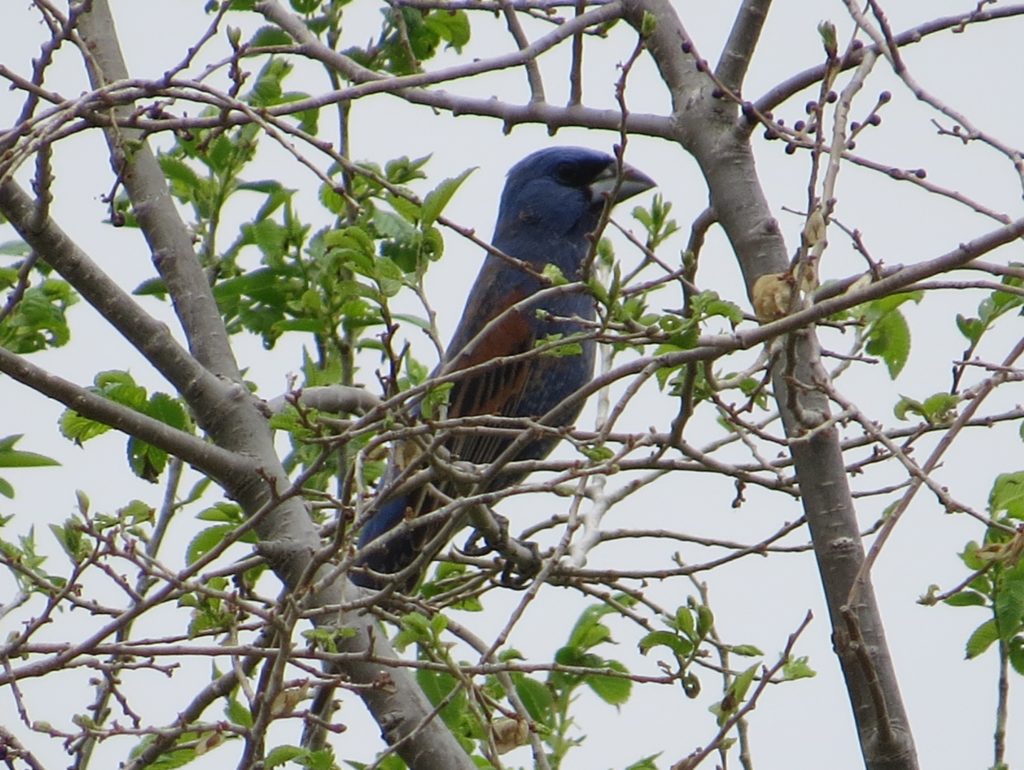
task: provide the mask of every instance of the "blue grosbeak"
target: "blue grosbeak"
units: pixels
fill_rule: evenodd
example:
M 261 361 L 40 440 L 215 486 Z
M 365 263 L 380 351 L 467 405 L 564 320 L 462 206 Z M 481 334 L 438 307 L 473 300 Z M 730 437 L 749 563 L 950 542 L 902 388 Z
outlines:
M 615 159 L 603 153 L 578 147 L 556 147 L 532 153 L 510 169 L 503 193 L 492 243 L 496 249 L 523 264 L 489 253 L 470 293 L 460 322 L 436 374 L 451 374 L 473 367 L 478 368 L 453 382 L 448 401 L 448 418 L 484 415 L 545 420 L 546 426 L 571 426 L 582 408 L 582 400 L 570 397 L 592 379 L 595 351 L 594 339 L 582 338 L 576 355 L 525 355 L 550 335 L 576 335 L 597 315 L 593 298 L 585 290 L 549 291 L 531 303 L 530 298 L 550 284 L 538 275 L 552 264 L 570 281 L 578 281 L 606 198 L 615 204 L 654 186 L 652 179 L 625 164 L 619 174 Z M 445 496 L 458 496 L 452 484 L 435 480 L 433 492 L 425 485 L 384 500 L 360 532 L 359 545 L 362 549 L 409 519 L 404 531 L 394 533 L 360 557 L 358 565 L 386 576 L 401 572 L 420 557 L 419 570 L 397 577 L 399 589 L 413 586 L 424 563 L 444 545 L 438 536 L 444 523 L 416 526 L 411 519 L 442 506 Z M 513 444 L 513 438 L 492 429 L 464 428 L 449 434 L 441 443 L 451 458 L 478 464 L 492 463 Z M 559 439 L 549 430 L 519 441 L 512 460 L 540 459 L 547 456 Z M 524 474 L 498 471 L 476 487 L 475 492 L 500 490 L 519 482 Z M 382 588 L 392 579 L 356 570 L 353 581 L 364 586 Z M 387 485 L 402 471 L 394 459 L 384 477 Z M 488 361 L 511 356 L 517 359 L 486 365 Z M 424 463 L 427 458 L 413 454 L 412 462 Z M 407 446 L 395 454 L 409 456 Z

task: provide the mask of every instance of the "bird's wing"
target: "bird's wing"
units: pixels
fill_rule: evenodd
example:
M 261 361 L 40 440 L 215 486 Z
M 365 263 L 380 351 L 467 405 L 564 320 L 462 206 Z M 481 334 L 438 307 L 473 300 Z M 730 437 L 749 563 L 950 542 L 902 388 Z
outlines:
M 530 383 L 533 370 L 538 360 L 530 356 L 513 362 L 486 364 L 495 359 L 521 354 L 533 349 L 538 333 L 527 309 L 509 309 L 519 298 L 505 297 L 506 306 L 482 333 L 478 333 L 465 348 L 454 356 L 445 370 L 455 372 L 480 365 L 481 369 L 457 380 L 450 395 L 448 414 L 453 418 L 480 415 L 519 416 L 517 408 Z M 485 429 L 477 429 L 470 432 L 464 432 L 449 443 L 450 450 L 461 459 L 478 464 L 488 463 L 497 458 L 510 441 L 510 437 Z

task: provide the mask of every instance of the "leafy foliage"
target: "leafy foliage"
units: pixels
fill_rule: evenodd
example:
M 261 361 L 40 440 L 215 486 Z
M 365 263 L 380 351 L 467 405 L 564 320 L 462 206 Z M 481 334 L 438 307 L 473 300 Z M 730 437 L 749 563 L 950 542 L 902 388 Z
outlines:
M 45 455 L 33 452 L 15 449 L 16 444 L 20 441 L 23 436 L 19 434 L 0 438 L 0 468 L 15 468 L 50 467 L 60 465 L 57 461 Z M 0 495 L 11 499 L 14 495 L 14 486 L 4 478 L 0 477 Z
M 15 353 L 24 354 L 60 347 L 68 343 L 71 333 L 67 317 L 67 310 L 78 301 L 78 296 L 66 281 L 52 276 L 50 270 L 40 263 L 28 263 L 21 259 L 8 266 L 0 266 L 0 292 L 21 290 L 20 300 L 6 312 L 0 312 L 0 346 Z M 15 242 L 0 246 L 0 254 L 16 252 L 23 249 L 24 244 Z

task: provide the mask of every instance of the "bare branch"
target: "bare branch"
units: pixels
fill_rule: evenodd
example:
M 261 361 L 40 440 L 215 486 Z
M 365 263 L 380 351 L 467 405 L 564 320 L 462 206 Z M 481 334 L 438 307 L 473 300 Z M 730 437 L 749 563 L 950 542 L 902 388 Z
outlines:
M 771 5 L 771 0 L 744 0 L 739 9 L 728 39 L 719 61 L 715 69 L 715 76 L 732 91 L 739 94 Z
M 977 9 L 972 12 L 934 19 L 898 34 L 892 35 L 895 46 L 902 47 L 919 42 L 929 36 L 941 31 L 952 30 L 960 33 L 968 26 L 987 21 L 1024 15 L 1024 5 L 1019 4 L 988 9 Z M 754 102 L 755 109 L 762 114 L 769 112 L 794 95 L 820 81 L 825 74 L 827 65 L 820 64 L 803 71 L 780 83 Z M 850 52 L 840 63 L 841 72 L 859 66 L 866 50 L 865 46 Z M 882 52 L 878 47 L 870 48 L 876 55 Z

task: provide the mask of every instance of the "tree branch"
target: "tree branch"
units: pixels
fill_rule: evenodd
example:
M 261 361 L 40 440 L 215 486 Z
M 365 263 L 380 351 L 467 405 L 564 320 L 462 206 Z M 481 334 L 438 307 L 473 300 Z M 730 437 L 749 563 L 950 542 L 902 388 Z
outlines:
M 155 265 L 165 281 L 194 353 L 203 365 L 233 384 L 226 395 L 222 387 L 183 392 L 216 442 L 223 447 L 256 459 L 261 473 L 226 479 L 226 488 L 251 515 L 269 503 L 274 506 L 270 514 L 257 520 L 257 531 L 265 543 L 263 551 L 274 554 L 273 568 L 294 595 L 314 607 L 345 607 L 360 599 L 363 593 L 350 584 L 334 581 L 311 593 L 306 590 L 317 574 L 309 569 L 312 556 L 320 549 L 320 540 L 301 499 L 291 496 L 275 502 L 274 490 L 288 489 L 290 483 L 274 449 L 271 433 L 255 400 L 244 390 L 213 295 L 191 244 L 191 236 L 175 209 L 158 163 L 138 131 L 114 127 L 105 131 L 116 171 L 122 177 L 154 256 Z M 441 767 L 470 770 L 475 766 L 434 712 L 429 702 L 407 673 L 386 665 L 356 659 L 344 664 L 343 669 L 353 682 L 367 685 L 359 690 L 390 744 L 401 744 L 400 753 L 411 767 Z M 96 87 L 128 77 L 107 0 L 93 0 L 90 11 L 82 16 L 79 30 L 89 52 L 90 73 Z M 379 625 L 369 617 L 333 611 L 317 614 L 315 622 L 329 627 L 346 626 L 356 632 L 338 643 L 343 651 L 363 653 L 373 659 L 396 657 Z
M 447 110 L 456 115 L 473 114 L 500 118 L 507 128 L 520 123 L 541 123 L 552 129 L 569 126 L 584 126 L 619 131 L 623 124 L 620 110 L 600 110 L 574 105 L 559 107 L 534 100 L 524 105 L 510 105 L 499 100 L 467 97 L 443 91 L 428 90 L 417 86 L 506 67 L 520 66 L 583 28 L 613 20 L 622 15 L 620 2 L 610 2 L 565 22 L 552 32 L 536 40 L 527 47 L 504 55 L 498 64 L 492 59 L 466 65 L 459 65 L 457 75 L 452 70 L 397 78 L 388 78 L 358 64 L 348 57 L 327 47 L 311 33 L 300 18 L 286 10 L 274 0 L 260 0 L 254 8 L 280 27 L 299 43 L 300 52 L 340 72 L 347 78 L 362 85 L 360 94 L 368 89 L 388 93 L 410 102 Z M 665 137 L 671 129 L 669 121 L 658 115 L 631 114 L 625 119 L 628 132 Z
M 978 8 L 970 12 L 932 20 L 893 36 L 893 41 L 897 47 L 903 47 L 920 42 L 926 37 L 935 33 L 951 29 L 961 33 L 968 25 L 1003 18 L 1024 15 L 1024 5 L 1015 5 L 986 9 Z M 754 102 L 755 109 L 762 114 L 770 111 L 797 93 L 818 82 L 825 76 L 827 64 L 820 64 L 797 73 L 774 87 Z M 882 52 L 876 45 L 853 50 L 842 59 L 839 65 L 841 72 L 859 66 L 865 53 L 870 50 L 877 54 Z
M 245 472 L 252 472 L 252 466 L 239 456 L 132 409 L 117 403 L 48 372 L 0 346 L 0 371 L 35 391 L 61 403 L 83 416 L 110 426 L 130 436 L 136 437 L 183 460 L 204 473 L 218 479 Z
M 743 81 L 751 61 L 771 4 L 771 0 L 745 0 L 740 7 L 724 49 L 715 70 L 715 77 L 737 95 L 741 92 Z
M 883 632 L 880 613 L 869 584 L 864 587 L 854 614 L 873 670 L 865 672 L 844 620 L 845 602 L 865 557 L 835 424 L 829 420 L 827 399 L 821 391 L 807 386 L 824 373 L 819 361 L 819 346 L 812 330 L 791 336 L 773 371 L 776 398 L 786 429 L 830 613 L 837 649 L 857 722 L 862 750 L 868 770 L 917 769 L 915 748 Z M 627 17 L 638 28 L 645 14 L 653 14 L 659 21 L 646 43 L 672 95 L 678 140 L 694 155 L 707 181 L 713 206 L 738 258 L 749 294 L 761 275 L 787 272 L 789 265 L 785 244 L 762 191 L 747 138 L 734 129 L 736 104 L 716 97 L 716 88 L 702 61 L 695 60 L 687 34 L 668 0 L 624 0 Z M 875 706 L 872 684 L 877 678 L 884 693 L 884 714 Z

